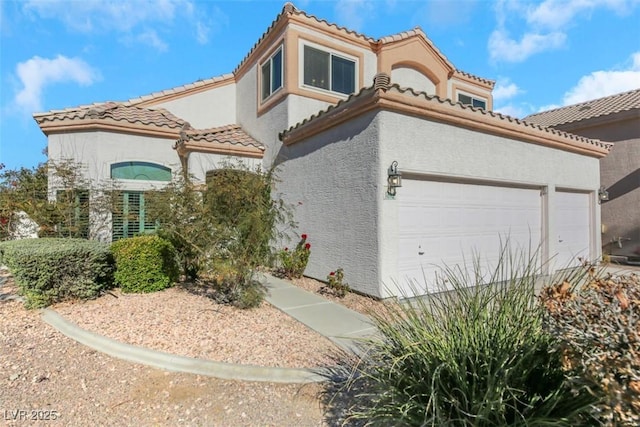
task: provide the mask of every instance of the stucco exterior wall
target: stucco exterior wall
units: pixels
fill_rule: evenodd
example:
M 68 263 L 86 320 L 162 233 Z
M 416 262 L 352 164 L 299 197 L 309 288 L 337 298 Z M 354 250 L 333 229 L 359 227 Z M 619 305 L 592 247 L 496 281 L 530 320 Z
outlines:
M 294 208 L 295 219 L 299 224 L 298 232 L 308 234 L 311 245 L 311 256 L 305 274 L 324 281 L 330 272 L 340 267 L 344 269 L 346 282 L 354 289 L 372 295 L 379 295 L 378 282 L 377 203 L 376 195 L 381 191 L 377 171 L 378 144 L 377 140 L 378 120 L 373 112 L 290 146 L 285 147 L 282 154 L 287 157 L 278 174 L 281 180 L 276 189 Z
M 110 180 L 110 164 L 126 161 L 140 161 L 156 163 L 169 168 L 174 172 L 180 170 L 180 162 L 176 151 L 172 148 L 176 140 L 111 132 L 95 131 L 93 132 L 80 132 L 61 134 L 53 134 L 48 137 L 48 152 L 50 160 L 72 159 L 76 162 L 84 165 L 86 177 L 100 182 Z M 150 188 L 158 182 L 137 181 L 130 184 L 138 188 L 125 187 L 129 189 L 139 189 Z
M 488 134 L 480 133 L 446 124 L 385 111 L 379 114 L 380 145 L 380 165 L 376 179 L 379 186 L 376 198 L 379 204 L 378 219 L 380 238 L 380 260 L 381 278 L 383 285 L 393 289 L 393 282 L 397 279 L 398 235 L 398 212 L 396 200 L 384 198 L 388 166 L 394 161 L 398 161 L 398 168 L 402 172 L 472 180 L 482 179 L 507 184 L 516 184 L 546 188 L 547 192 L 543 206 L 543 225 L 548 231 L 547 236 L 555 236 L 554 201 L 554 192 L 556 188 L 586 191 L 595 194 L 599 186 L 598 159 Z M 600 238 L 600 206 L 592 202 L 593 229 L 591 234 L 592 246 L 592 258 L 599 256 Z M 550 256 L 557 252 L 555 239 L 544 239 L 543 256 Z
M 258 105 L 257 72 L 257 66 L 253 66 L 237 83 L 237 103 L 236 107 L 237 123 L 250 135 L 265 146 L 265 151 L 263 159 L 263 164 L 267 169 L 272 165 L 280 147 L 281 143 L 278 137 L 279 133 L 287 128 L 288 118 L 288 106 L 286 99 L 280 102 L 259 116 L 257 112 Z
M 189 164 L 189 172 L 195 180 L 201 183 L 204 183 L 206 179 L 206 173 L 209 171 L 218 169 L 226 165 L 235 165 L 240 162 L 251 170 L 255 170 L 262 163 L 262 159 L 247 158 L 243 158 L 235 156 L 229 156 L 217 154 L 199 153 L 190 153 L 188 162 Z
M 227 84 L 202 92 L 179 98 L 155 105 L 153 108 L 161 107 L 166 109 L 175 115 L 190 123 L 193 128 L 202 129 L 221 126 L 236 123 L 236 84 Z
M 397 83 L 401 87 L 407 87 L 419 91 L 425 92 L 430 95 L 436 94 L 436 86 L 427 76 L 412 68 L 408 67 L 393 68 L 391 74 L 391 83 Z

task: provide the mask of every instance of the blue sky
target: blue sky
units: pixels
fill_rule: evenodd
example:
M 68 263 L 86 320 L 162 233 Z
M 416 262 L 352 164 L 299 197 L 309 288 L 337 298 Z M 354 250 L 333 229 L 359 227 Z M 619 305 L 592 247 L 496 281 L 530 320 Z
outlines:
M 47 159 L 41 152 L 48 142 L 32 118 L 33 113 L 105 101 L 120 101 L 231 72 L 281 11 L 285 1 L 109 0 L 52 0 L 22 1 L 0 0 L 0 162 L 9 168 L 32 167 Z M 518 118 L 538 111 L 588 100 L 640 87 L 640 0 L 555 0 L 533 1 L 444 0 L 430 1 L 388 0 L 301 0 L 293 3 L 305 12 L 376 38 L 420 26 L 437 47 L 458 69 L 496 81 L 493 109 Z

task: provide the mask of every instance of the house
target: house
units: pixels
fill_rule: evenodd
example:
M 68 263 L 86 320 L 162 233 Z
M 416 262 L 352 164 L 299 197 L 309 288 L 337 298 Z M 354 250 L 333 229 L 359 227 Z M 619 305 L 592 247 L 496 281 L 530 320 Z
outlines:
M 524 120 L 590 138 L 594 138 L 613 143 L 610 154 L 600 160 L 601 183 L 609 198 L 602 201 L 601 211 L 603 251 L 614 260 L 640 262 L 640 89 L 617 94 L 531 115 Z
M 600 257 L 599 160 L 607 154 L 610 145 L 492 112 L 493 81 L 458 70 L 419 28 L 376 40 L 312 16 L 288 3 L 232 73 L 122 102 L 97 104 L 34 115 L 48 139 L 50 159 L 72 158 L 82 163 L 92 179 L 116 181 L 122 190 L 123 204 L 138 217 L 114 215 L 110 232 L 96 236 L 107 240 L 145 229 L 143 214 L 144 191 L 169 181 L 176 170 L 185 170 L 201 181 L 229 155 L 251 165 L 279 166 L 278 193 L 297 209 L 293 212 L 302 232 L 308 234 L 313 246 L 306 274 L 321 279 L 340 266 L 345 270 L 345 279 L 354 290 L 377 297 L 432 292 L 436 264 L 457 265 L 476 250 L 487 263 L 496 262 L 502 241 L 508 238 L 512 247 L 539 248 L 546 271 L 577 264 L 577 255 L 591 260 Z M 407 285 L 413 279 L 416 290 Z

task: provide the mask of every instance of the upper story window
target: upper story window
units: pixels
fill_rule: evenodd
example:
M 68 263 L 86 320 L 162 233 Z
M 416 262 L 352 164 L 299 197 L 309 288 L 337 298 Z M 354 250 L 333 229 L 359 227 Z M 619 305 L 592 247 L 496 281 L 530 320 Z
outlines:
M 458 101 L 463 104 L 466 105 L 472 105 L 470 106 L 481 108 L 486 110 L 486 100 L 472 96 L 460 93 L 458 93 Z
M 356 87 L 356 61 L 347 57 L 331 52 L 305 45 L 304 47 L 303 78 L 304 85 L 345 94 L 350 94 L 354 92 Z
M 261 69 L 261 79 L 262 85 L 261 96 L 261 100 L 265 100 L 275 92 L 282 87 L 283 81 L 283 58 L 282 47 L 280 47 L 267 61 L 262 64 Z

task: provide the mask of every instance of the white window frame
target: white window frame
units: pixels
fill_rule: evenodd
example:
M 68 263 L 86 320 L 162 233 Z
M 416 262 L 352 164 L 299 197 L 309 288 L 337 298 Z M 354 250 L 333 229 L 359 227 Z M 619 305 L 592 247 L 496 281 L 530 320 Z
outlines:
M 322 88 L 310 85 L 304 84 L 304 52 L 306 46 L 328 53 L 330 55 L 329 60 L 329 88 L 331 88 L 333 83 L 331 80 L 332 69 L 331 71 L 331 56 L 335 56 L 352 62 L 354 63 L 354 93 L 358 91 L 359 85 L 359 71 L 360 63 L 359 58 L 331 48 L 305 40 L 300 40 L 299 47 L 299 62 L 298 66 L 299 74 L 299 87 L 308 90 L 315 91 L 319 93 L 329 94 L 346 99 L 352 93 L 345 93 Z
M 260 101 L 262 103 L 266 101 L 283 88 L 284 84 L 284 67 L 285 63 L 283 46 L 281 45 L 265 60 L 260 63 L 258 73 L 259 73 L 260 85 L 259 91 Z M 281 62 L 280 67 L 280 85 L 274 89 L 273 84 L 274 71 L 273 59 L 279 52 L 281 54 L 280 59 Z M 263 91 L 265 82 L 263 78 L 263 67 L 269 63 L 270 73 L 270 81 L 268 82 L 269 88 L 269 94 L 264 97 Z
M 482 108 L 483 110 L 487 110 L 488 100 L 486 99 L 470 93 L 462 91 L 457 91 L 456 96 L 456 100 L 462 104 L 472 106 L 476 108 Z M 470 98 L 471 98 L 471 104 L 469 104 L 465 103 L 460 100 L 460 95 L 466 96 Z M 482 102 L 484 103 L 484 107 L 475 106 L 473 105 L 474 101 Z

